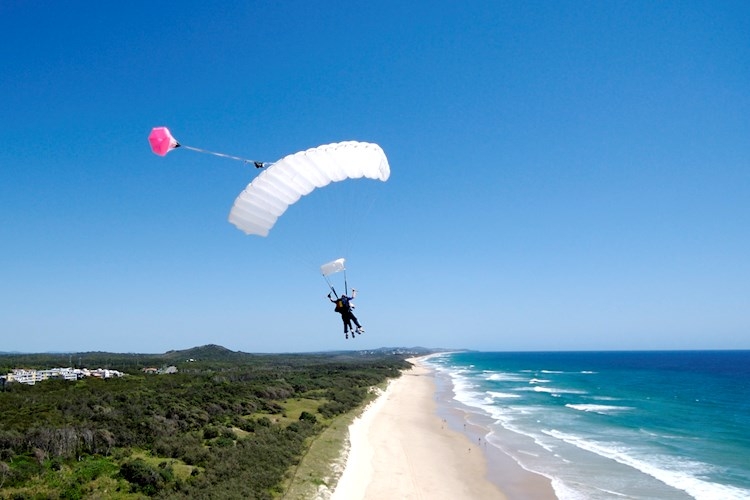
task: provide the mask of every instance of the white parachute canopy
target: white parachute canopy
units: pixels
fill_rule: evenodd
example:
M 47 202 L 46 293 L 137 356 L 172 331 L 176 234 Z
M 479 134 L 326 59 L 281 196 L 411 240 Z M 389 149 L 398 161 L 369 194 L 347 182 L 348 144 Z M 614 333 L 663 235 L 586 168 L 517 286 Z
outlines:
M 390 177 L 390 168 L 384 152 L 378 144 L 353 141 L 348 141 L 320 146 L 287 156 L 275 163 L 254 179 L 236 199 L 228 217 L 228 221 L 247 234 L 266 236 L 277 220 L 290 206 L 315 189 L 326 186 L 332 182 L 336 182 L 364 177 L 385 182 Z
M 332 274 L 340 272 L 345 270 L 345 258 L 340 258 L 335 260 L 328 263 L 322 265 L 320 269 L 323 276 L 328 276 Z

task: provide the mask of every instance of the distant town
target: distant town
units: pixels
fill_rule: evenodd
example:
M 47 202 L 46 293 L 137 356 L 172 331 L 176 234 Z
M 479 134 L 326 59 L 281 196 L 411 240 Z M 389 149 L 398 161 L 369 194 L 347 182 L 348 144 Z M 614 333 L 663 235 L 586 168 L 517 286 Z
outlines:
M 31 385 L 47 380 L 51 380 L 55 379 L 60 380 L 76 381 L 81 379 L 90 377 L 102 379 L 121 377 L 125 376 L 124 372 L 108 369 L 96 369 L 92 370 L 85 368 L 53 368 L 42 370 L 15 369 L 5 375 L 0 375 L 0 384 L 15 382 Z M 162 368 L 143 368 L 143 372 L 149 374 L 168 374 L 177 373 L 178 369 L 174 366 L 170 366 Z

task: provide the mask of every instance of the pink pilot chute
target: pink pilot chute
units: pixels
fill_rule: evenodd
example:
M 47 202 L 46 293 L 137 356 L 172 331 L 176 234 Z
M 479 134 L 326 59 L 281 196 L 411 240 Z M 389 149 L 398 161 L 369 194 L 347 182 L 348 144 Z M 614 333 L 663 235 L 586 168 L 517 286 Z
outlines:
M 257 168 L 262 168 L 265 166 L 264 162 L 250 160 L 243 158 L 226 154 L 206 150 L 180 144 L 172 135 L 167 127 L 162 126 L 153 128 L 148 138 L 152 151 L 159 156 L 166 156 L 168 152 L 179 147 L 190 150 L 236 160 L 246 163 L 251 163 Z
M 152 151 L 159 156 L 165 156 L 169 151 L 181 146 L 178 142 L 171 134 L 167 127 L 154 127 L 151 132 L 148 138 Z

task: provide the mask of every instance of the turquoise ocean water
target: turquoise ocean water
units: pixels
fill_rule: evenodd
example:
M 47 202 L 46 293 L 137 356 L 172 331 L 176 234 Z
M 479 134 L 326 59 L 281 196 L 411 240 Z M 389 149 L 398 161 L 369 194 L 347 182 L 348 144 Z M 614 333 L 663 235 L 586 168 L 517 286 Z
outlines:
M 651 352 L 461 353 L 441 354 L 428 358 L 427 364 L 437 369 L 438 386 L 450 395 L 448 404 L 469 412 L 468 422 L 482 426 L 485 446 L 498 447 L 526 469 L 549 477 L 559 499 L 750 499 L 750 351 L 655 351 Z

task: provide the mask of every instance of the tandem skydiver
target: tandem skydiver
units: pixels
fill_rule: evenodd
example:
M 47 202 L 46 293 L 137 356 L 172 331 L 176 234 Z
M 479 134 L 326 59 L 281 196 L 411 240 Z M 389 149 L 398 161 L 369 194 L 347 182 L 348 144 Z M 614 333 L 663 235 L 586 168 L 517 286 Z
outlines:
M 349 331 L 351 330 L 353 340 L 355 337 L 355 332 L 360 335 L 365 331 L 358 321 L 352 310 L 354 306 L 351 302 L 356 296 L 357 290 L 352 288 L 352 296 L 348 296 L 344 294 L 337 298 L 332 298 L 330 293 L 327 295 L 330 301 L 336 304 L 335 311 L 340 313 L 341 315 L 344 326 L 345 338 L 349 339 Z M 352 321 L 356 326 L 356 331 L 352 325 Z

